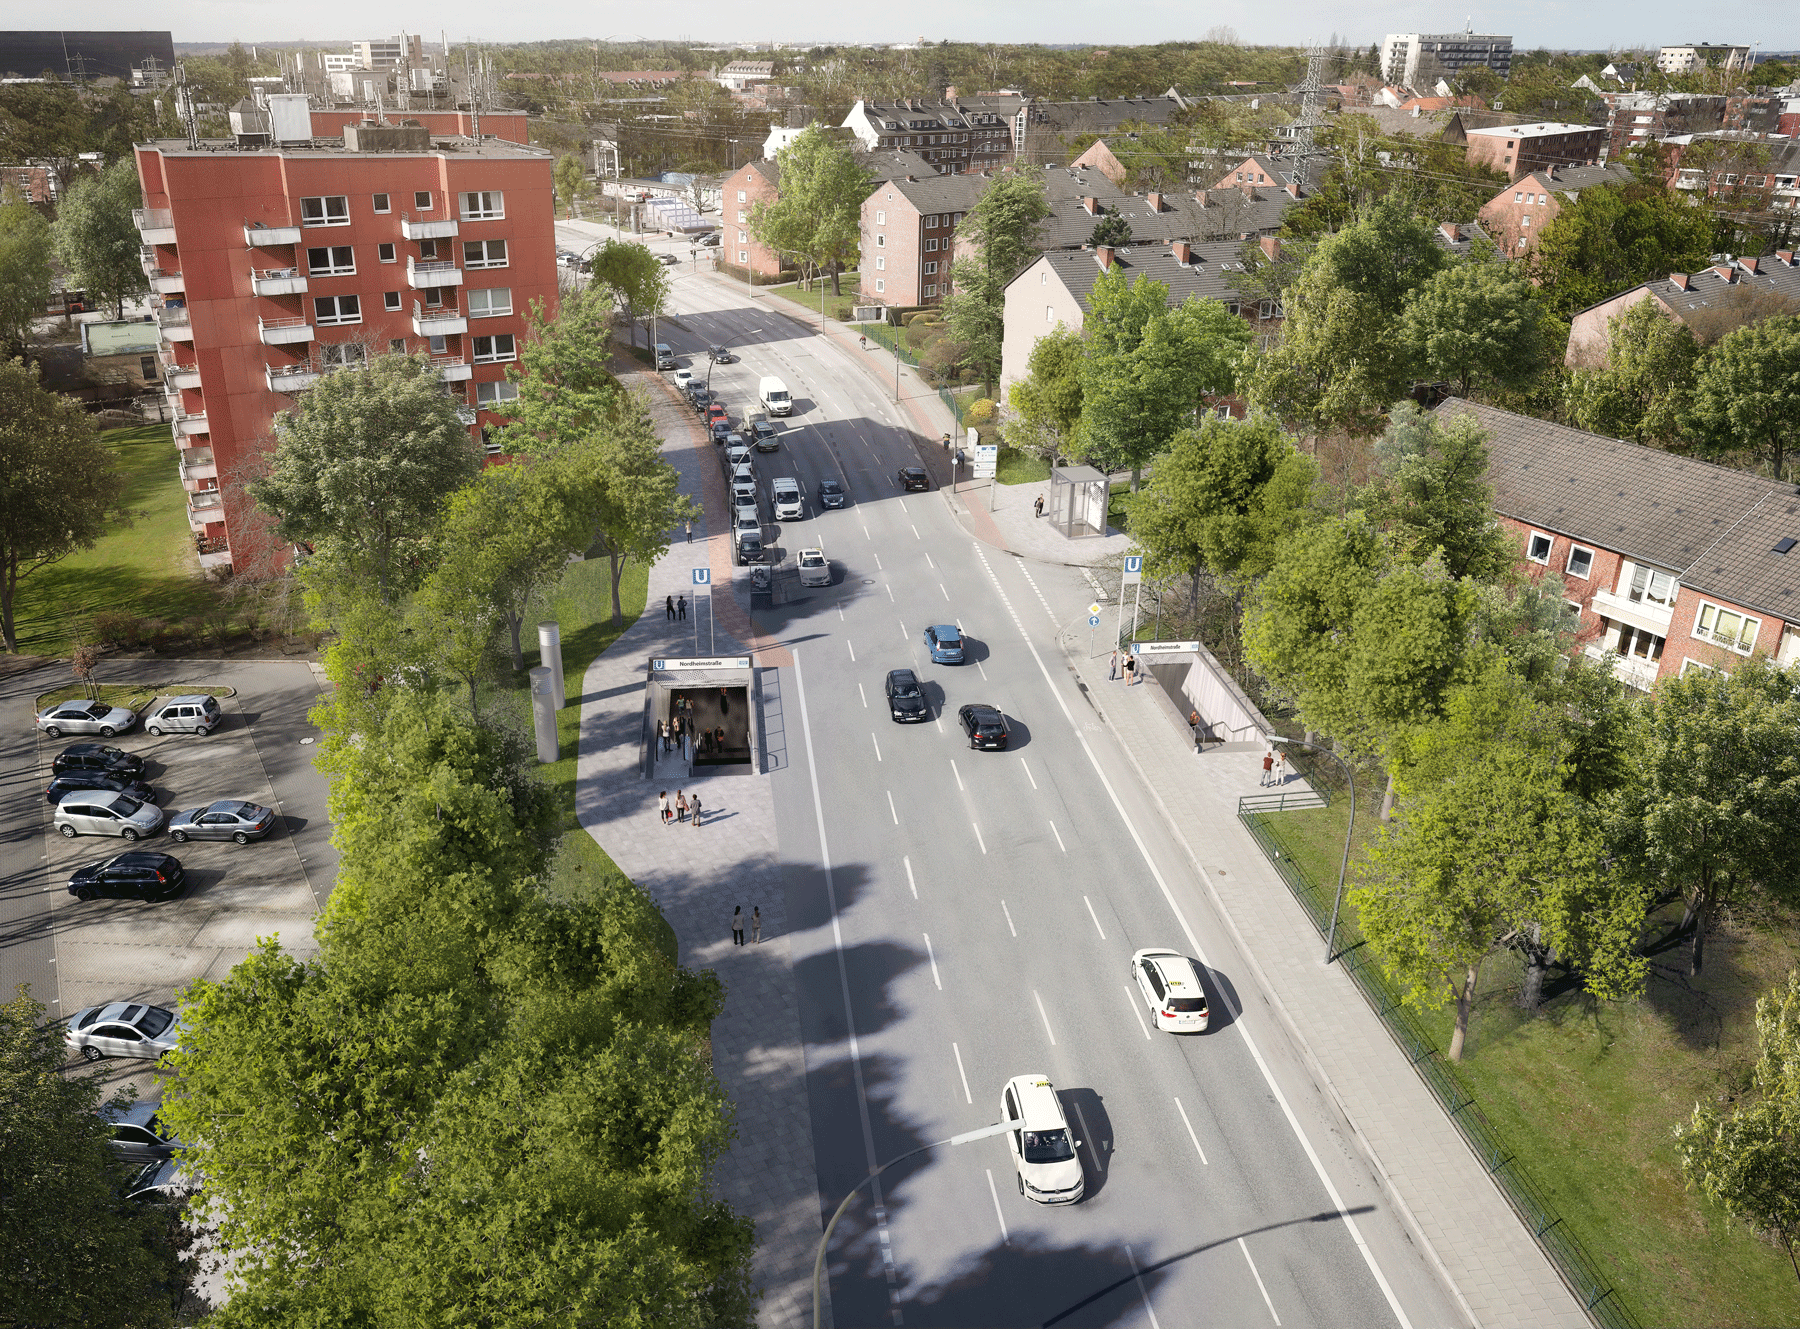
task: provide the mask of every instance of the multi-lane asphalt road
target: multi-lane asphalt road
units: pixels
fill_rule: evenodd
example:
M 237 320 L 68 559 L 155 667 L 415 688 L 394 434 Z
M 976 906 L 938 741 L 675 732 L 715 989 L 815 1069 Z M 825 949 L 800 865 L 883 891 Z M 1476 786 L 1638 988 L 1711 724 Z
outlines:
M 1087 1196 L 1076 1206 L 1042 1207 L 1021 1196 L 1003 1139 L 935 1149 L 883 1175 L 838 1225 L 829 1260 L 833 1314 L 838 1325 L 1454 1325 L 1468 1322 L 1276 1020 L 1190 868 L 1144 803 L 1132 772 L 1064 664 L 1056 635 L 1084 615 L 1093 591 L 1073 569 L 1031 563 L 971 539 L 936 493 L 902 495 L 893 476 L 918 453 L 891 394 L 892 358 L 820 337 L 781 308 L 684 265 L 675 270 L 675 315 L 658 334 L 703 373 L 705 345 L 728 342 L 743 359 L 713 369 L 712 385 L 736 418 L 753 409 L 757 377 L 779 374 L 797 401 L 778 455 L 758 457 L 761 479 L 794 474 L 811 497 L 825 475 L 845 480 L 852 502 L 781 530 L 771 542 L 789 560 L 801 546 L 821 546 L 833 563 L 835 584 L 764 619 L 796 659 L 779 686 L 791 761 L 771 775 L 789 893 L 822 1217 L 873 1167 L 918 1147 L 1001 1119 L 1000 1090 L 1010 1076 L 1040 1071 L 1055 1083 L 1080 1144 Z M 1151 1029 L 1126 964 L 1137 948 L 1169 945 L 1201 960 L 1213 1011 L 1208 1033 L 1177 1038 Z M 881 689 L 886 670 L 906 665 L 924 679 L 934 720 L 902 727 L 889 720 Z M 1009 751 L 970 751 L 955 710 L 969 700 L 1000 706 L 1012 727 Z M 940 622 L 958 623 L 970 639 L 965 665 L 932 665 L 920 633 Z

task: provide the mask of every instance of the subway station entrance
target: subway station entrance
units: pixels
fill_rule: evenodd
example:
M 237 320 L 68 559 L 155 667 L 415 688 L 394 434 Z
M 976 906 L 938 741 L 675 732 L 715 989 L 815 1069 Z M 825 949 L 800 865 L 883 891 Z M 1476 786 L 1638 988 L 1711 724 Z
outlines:
M 756 713 L 759 697 L 756 674 L 749 656 L 696 658 L 652 657 L 649 662 L 644 714 L 644 775 L 651 779 L 727 772 L 735 767 L 748 773 L 762 771 L 760 728 Z

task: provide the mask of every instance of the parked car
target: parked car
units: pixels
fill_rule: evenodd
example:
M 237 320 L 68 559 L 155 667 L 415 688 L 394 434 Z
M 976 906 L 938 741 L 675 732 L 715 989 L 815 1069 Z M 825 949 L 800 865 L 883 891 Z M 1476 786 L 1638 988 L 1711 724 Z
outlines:
M 721 345 L 710 346 L 708 353 L 713 364 L 727 364 L 734 363 L 737 358 L 727 346 Z
M 110 738 L 116 734 L 128 731 L 135 725 L 137 718 L 134 711 L 102 701 L 75 700 L 56 703 L 39 712 L 36 719 L 37 728 L 52 739 L 68 734 L 95 734 Z
M 818 491 L 818 501 L 823 508 L 843 508 L 847 502 L 847 494 L 841 482 L 834 479 L 824 479 L 819 482 Z
M 46 789 L 46 800 L 53 805 L 59 804 L 66 795 L 79 791 L 94 791 L 120 793 L 143 802 L 153 802 L 152 789 L 146 782 L 123 775 L 116 775 L 98 771 L 71 771 L 54 777 Z
M 964 641 L 960 630 L 953 623 L 928 626 L 924 631 L 923 638 L 932 663 L 947 663 L 960 664 L 964 662 Z
M 271 809 L 243 800 L 218 800 L 206 806 L 179 813 L 170 819 L 168 829 L 170 837 L 177 842 L 208 839 L 231 840 L 240 845 L 267 835 L 274 829 L 276 818 Z
M 72 874 L 68 884 L 68 893 L 83 901 L 99 898 L 109 898 L 159 901 L 174 898 L 186 887 L 185 872 L 180 861 L 172 856 L 150 851 L 131 851 L 81 866 Z
M 928 473 L 922 467 L 901 467 L 897 473 L 897 479 L 903 491 L 929 491 L 930 483 Z
M 692 370 L 684 367 L 676 367 L 671 374 L 672 383 L 679 389 L 684 390 L 693 382 Z
M 753 432 L 755 449 L 760 452 L 773 452 L 779 450 L 780 434 L 776 426 L 764 417 L 758 416 L 751 419 L 750 426 Z
M 713 421 L 710 427 L 711 437 L 715 443 L 721 443 L 732 433 L 732 428 L 728 420 L 722 419 Z
M 102 1107 L 98 1113 L 111 1129 L 110 1144 L 116 1156 L 123 1161 L 141 1164 L 161 1163 L 173 1158 L 182 1146 L 168 1131 L 158 1115 L 160 1103 L 133 1102 L 119 1107 Z
M 690 385 L 690 400 L 697 414 L 704 419 L 713 403 L 714 399 L 710 391 L 696 382 Z
M 895 669 L 886 675 L 885 690 L 892 720 L 898 724 L 931 720 L 930 710 L 917 677 L 911 669 Z
M 1153 1013 L 1152 1021 L 1158 1029 L 1181 1033 L 1206 1031 L 1209 1018 L 1208 1003 L 1195 966 L 1186 955 L 1164 948 L 1152 948 L 1136 951 L 1130 962 L 1131 972 L 1142 997 Z
M 1044 1074 L 1014 1076 L 1002 1089 L 1001 1118 L 1016 1125 L 1006 1136 L 1015 1167 L 1020 1193 L 1040 1204 L 1077 1203 L 1084 1193 L 1084 1179 L 1077 1152 L 1082 1142 L 1074 1138 L 1052 1083 Z
M 217 699 L 210 695 L 190 694 L 172 697 L 153 707 L 145 725 L 148 733 L 159 736 L 164 733 L 195 733 L 205 737 L 222 723 L 223 717 Z
M 117 836 L 130 842 L 153 834 L 163 825 L 164 815 L 161 809 L 121 793 L 91 791 L 72 793 L 58 804 L 52 820 L 58 831 L 68 839 L 85 834 Z
M 139 778 L 145 769 L 142 756 L 105 745 L 84 743 L 70 745 L 57 754 L 52 763 L 52 771 L 55 776 L 78 771 L 93 771 Z
M 111 1056 L 157 1059 L 178 1046 L 181 1025 L 175 1013 L 160 1007 L 144 1004 L 119 1002 L 85 1008 L 75 1013 L 65 1028 L 65 1044 L 92 1062 Z
M 709 425 L 723 422 L 729 423 L 729 412 L 723 404 L 713 402 L 707 406 L 704 417 Z
M 970 749 L 1004 750 L 1008 746 L 1009 732 L 1004 715 L 999 708 L 985 703 L 969 703 L 959 709 L 959 719 L 969 740 Z
M 798 557 L 798 568 L 800 584 L 804 587 L 826 587 L 830 585 L 831 575 L 830 565 L 822 550 L 814 548 L 800 550 Z
M 172 1159 L 147 1163 L 127 1182 L 125 1193 L 128 1200 L 139 1204 L 180 1205 L 192 1194 L 193 1189 L 180 1165 L 180 1159 Z
M 733 467 L 742 464 L 752 464 L 753 460 L 751 452 L 742 436 L 736 433 L 729 433 L 724 440 L 726 463 Z

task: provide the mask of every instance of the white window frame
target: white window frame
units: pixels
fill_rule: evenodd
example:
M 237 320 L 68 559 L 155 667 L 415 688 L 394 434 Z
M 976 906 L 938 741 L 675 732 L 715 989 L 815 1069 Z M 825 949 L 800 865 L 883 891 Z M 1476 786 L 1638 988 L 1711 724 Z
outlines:
M 391 242 L 382 242 L 377 245 L 378 263 L 397 263 L 397 246 Z
M 472 363 L 481 364 L 511 362 L 517 360 L 516 339 L 515 334 L 493 334 L 472 337 Z M 500 342 L 506 343 L 504 350 L 500 349 Z
M 391 196 L 387 193 L 376 193 L 372 195 L 372 210 L 377 214 L 386 214 L 391 213 Z
M 303 227 L 322 227 L 347 226 L 351 224 L 348 195 L 301 197 L 300 206 Z M 317 217 L 308 216 L 308 205 L 317 205 Z
M 341 342 L 337 343 L 321 343 L 319 350 L 319 363 L 324 369 L 364 368 L 367 363 L 367 348 L 359 342 Z
M 1737 654 L 1748 655 L 1753 654 L 1757 637 L 1760 633 L 1761 619 L 1738 610 L 1703 600 L 1697 607 L 1691 635 L 1697 640 L 1706 641 Z M 1744 632 L 1742 628 L 1735 634 L 1735 640 L 1726 640 L 1717 635 L 1717 626 L 1722 616 L 1729 616 L 1748 626 L 1748 642 L 1744 643 Z
M 1548 565 L 1549 559 L 1554 547 L 1554 537 L 1531 529 L 1528 533 L 1525 555 L 1527 560 L 1542 565 Z M 1534 546 L 1538 540 L 1544 541 L 1544 547 L 1541 555 L 1532 553 Z
M 504 220 L 505 216 L 504 191 L 472 191 L 459 193 L 459 220 L 466 221 Z
M 1595 551 L 1586 547 L 1572 544 L 1565 565 L 1565 571 L 1567 575 L 1585 580 L 1590 579 L 1595 555 Z M 1586 556 L 1586 571 L 1578 572 L 1574 570 L 1577 554 Z
M 885 288 L 885 284 L 884 279 L 880 279 L 878 278 L 875 283 L 875 288 L 878 294 L 884 292 Z
M 924 288 L 924 295 L 928 298 L 937 297 L 938 291 L 936 284 L 927 284 Z
M 307 247 L 307 276 L 312 277 L 355 275 L 356 270 L 353 246 L 325 246 Z M 327 257 L 326 264 L 316 267 L 312 264 L 312 255 L 322 251 Z M 347 266 L 337 266 L 337 251 L 341 251 L 348 259 Z
M 332 326 L 360 324 L 362 320 L 359 297 L 355 294 L 332 296 L 313 296 L 315 326 Z M 321 316 L 320 307 L 329 302 L 334 312 L 330 317 Z M 343 311 L 347 304 L 355 311 L 353 315 L 346 316 Z
M 472 318 L 510 316 L 513 312 L 512 288 L 481 288 L 469 290 L 466 300 L 467 316 Z M 504 307 L 496 307 L 493 300 L 495 295 L 504 295 L 505 299 Z
M 435 202 L 432 191 L 414 191 L 414 199 L 413 206 L 416 211 L 426 212 L 434 210 Z
M 746 192 L 740 189 L 737 193 L 737 202 L 742 203 L 746 201 Z
M 472 270 L 492 268 L 504 268 L 509 266 L 507 242 L 503 237 L 498 239 L 463 241 L 463 266 L 465 270 Z M 499 258 L 492 257 L 492 249 L 498 246 Z M 471 249 L 483 257 L 470 258 Z
M 402 299 L 401 292 L 395 291 L 388 291 L 383 294 L 385 312 L 399 312 L 402 308 Z
M 924 242 L 924 248 L 925 252 L 937 252 L 939 245 L 938 237 L 927 237 Z
M 876 246 L 879 248 L 885 247 L 885 236 L 881 233 L 877 233 L 876 238 Z
M 936 261 L 929 261 L 924 263 L 923 268 L 924 275 L 931 276 L 935 276 L 938 270 L 938 265 Z
M 875 262 L 876 271 L 885 271 L 885 256 L 877 256 Z
M 747 250 L 740 250 L 738 254 L 738 260 L 741 265 L 747 265 L 749 261 L 749 256 Z
M 491 410 L 495 408 L 496 403 L 509 402 L 518 399 L 518 388 L 516 384 L 503 380 L 475 384 L 475 403 L 478 408 Z

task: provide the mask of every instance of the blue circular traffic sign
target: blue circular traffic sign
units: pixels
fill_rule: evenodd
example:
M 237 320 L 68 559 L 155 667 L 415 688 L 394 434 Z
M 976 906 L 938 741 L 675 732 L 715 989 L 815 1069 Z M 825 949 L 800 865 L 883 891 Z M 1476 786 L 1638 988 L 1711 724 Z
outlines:
M 1099 626 L 1101 621 L 1100 616 L 1096 615 L 1089 615 L 1088 622 L 1090 627 L 1095 627 Z

